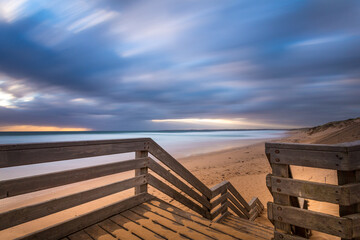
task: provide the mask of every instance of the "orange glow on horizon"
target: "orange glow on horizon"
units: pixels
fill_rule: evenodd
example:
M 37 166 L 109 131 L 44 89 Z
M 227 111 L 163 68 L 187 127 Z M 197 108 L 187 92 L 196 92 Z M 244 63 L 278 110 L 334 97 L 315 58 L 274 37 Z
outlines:
M 25 125 L 14 125 L 12 126 L 2 126 L 0 127 L 0 131 L 15 132 L 40 131 L 82 131 L 90 131 L 93 129 L 85 128 L 78 128 L 66 127 L 46 126 Z

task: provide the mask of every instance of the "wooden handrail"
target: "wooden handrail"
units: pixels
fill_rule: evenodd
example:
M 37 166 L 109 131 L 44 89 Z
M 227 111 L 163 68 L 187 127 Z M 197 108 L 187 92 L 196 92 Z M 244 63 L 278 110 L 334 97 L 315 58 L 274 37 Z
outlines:
M 0 213 L 0 230 L 11 227 L 73 207 L 131 188 L 135 187 L 135 196 L 112 205 L 117 212 L 124 208 L 120 205 L 132 206 L 131 199 L 135 203 L 148 200 L 152 197 L 147 192 L 147 184 L 152 186 L 206 218 L 220 221 L 230 214 L 229 208 L 236 214 L 241 217 L 252 220 L 263 210 L 262 204 L 257 198 L 248 204 L 230 182 L 225 181 L 210 189 L 174 158 L 150 138 L 135 139 L 67 142 L 45 143 L 0 145 L 0 168 L 42 163 L 130 152 L 135 152 L 136 159 L 44 174 L 0 181 L 0 199 L 28 193 L 101 177 L 131 170 L 135 170 L 136 177 L 102 186 L 23 207 Z M 101 218 L 110 215 L 111 206 L 103 207 L 101 213 L 97 210 L 74 218 L 39 232 L 26 236 L 25 239 L 29 238 L 46 237 L 54 231 L 63 231 L 67 233 L 77 230 L 85 224 L 90 224 L 94 222 L 98 213 Z M 148 157 L 148 152 L 172 171 L 166 169 L 156 161 Z M 155 177 L 159 176 L 175 187 L 170 186 Z M 148 174 L 148 168 L 152 171 Z
M 309 230 L 302 232 L 293 231 L 292 225 L 303 229 L 312 229 L 346 239 L 358 239 L 360 236 L 360 190 L 360 144 L 359 142 L 337 145 L 296 144 L 276 143 L 266 143 L 266 153 L 271 164 L 273 173 L 268 175 L 266 179 L 266 183 L 274 198 L 274 202 L 268 202 L 268 218 L 274 222 L 275 228 L 274 235 L 276 239 L 301 239 L 298 237 L 306 237 Z M 290 165 L 302 166 L 337 170 L 338 181 L 338 185 L 313 182 L 302 180 L 292 179 Z M 340 217 L 299 208 L 291 199 L 301 198 L 312 199 L 313 200 L 338 204 Z M 284 232 L 277 231 L 279 228 Z

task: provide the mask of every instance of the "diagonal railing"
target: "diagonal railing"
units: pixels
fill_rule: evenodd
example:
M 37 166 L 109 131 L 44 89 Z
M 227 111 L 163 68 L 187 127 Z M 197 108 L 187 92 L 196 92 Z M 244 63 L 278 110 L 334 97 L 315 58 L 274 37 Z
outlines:
M 86 225 L 90 225 L 100 220 L 108 217 L 135 205 L 153 198 L 148 192 L 148 185 L 152 186 L 205 218 L 216 221 L 220 221 L 230 214 L 229 209 L 235 214 L 244 219 L 254 220 L 263 211 L 263 206 L 258 198 L 253 198 L 248 204 L 230 182 L 225 181 L 215 186 L 210 189 L 174 158 L 150 138 L 137 139 L 70 142 L 25 144 L 0 145 L 0 168 L 67 160 L 73 159 L 131 152 L 135 152 L 135 159 L 45 174 L 0 181 L 0 199 L 28 193 L 123 172 L 133 170 L 135 171 L 135 177 L 76 193 L 0 213 L 0 230 L 8 228 L 42 217 L 132 188 L 135 188 L 135 196 L 103 207 L 103 211 L 96 210 L 73 218 L 44 230 L 31 234 L 25 238 L 51 239 L 77 231 Z M 149 154 L 155 157 L 158 161 L 151 158 Z

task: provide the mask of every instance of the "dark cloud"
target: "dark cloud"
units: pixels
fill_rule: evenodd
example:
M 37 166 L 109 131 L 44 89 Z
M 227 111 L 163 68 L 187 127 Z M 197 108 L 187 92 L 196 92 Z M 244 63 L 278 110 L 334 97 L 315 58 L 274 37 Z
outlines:
M 108 0 L 84 4 L 77 1 L 63 1 L 51 4 L 30 2 L 0 17 L 0 95 L 5 99 L 0 101 L 0 125 L 47 125 L 85 127 L 101 130 L 151 129 L 163 127 L 148 121 L 153 119 L 188 118 L 245 118 L 266 123 L 299 126 L 311 125 L 358 116 L 360 107 L 360 71 L 358 65 L 360 61 L 360 32 L 357 24 L 360 20 L 360 3 L 356 1 L 220 1 L 180 1 L 176 3 L 159 0 L 150 4 L 146 1 L 114 1 Z

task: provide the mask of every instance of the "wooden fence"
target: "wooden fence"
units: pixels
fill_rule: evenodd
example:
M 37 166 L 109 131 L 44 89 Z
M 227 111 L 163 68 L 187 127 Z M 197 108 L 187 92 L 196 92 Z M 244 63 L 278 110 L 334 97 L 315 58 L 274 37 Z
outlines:
M 42 217 L 128 189 L 135 188 L 135 195 L 128 198 L 78 216 L 24 237 L 24 239 L 53 239 L 70 234 L 106 218 L 153 198 L 148 192 L 148 184 L 157 189 L 204 217 L 218 222 L 229 214 L 229 209 L 240 217 L 253 220 L 259 215 L 263 208 L 261 202 L 255 197 L 248 204 L 230 182 L 226 181 L 210 189 L 155 142 L 149 138 L 138 139 L 70 142 L 27 144 L 0 145 L 0 168 L 67 160 L 88 157 L 135 152 L 135 159 L 39 175 L 0 181 L 0 199 L 19 195 L 109 175 L 127 171 L 134 170 L 136 175 L 132 178 L 61 197 L 0 213 L 0 230 L 8 228 Z M 149 152 L 156 160 L 150 157 Z M 164 164 L 169 170 L 159 163 Z
M 292 144 L 274 143 L 266 143 L 266 153 L 272 168 L 272 174 L 267 176 L 267 184 L 273 195 L 273 202 L 268 202 L 268 218 L 275 224 L 275 231 L 274 235 L 275 239 L 304 239 L 299 236 L 304 235 L 296 231 L 295 227 L 299 228 L 315 230 L 346 239 L 360 239 L 360 144 L 329 145 Z M 329 169 L 337 171 L 338 181 L 338 185 L 319 183 L 301 180 L 292 179 L 290 165 Z M 332 203 L 339 205 L 339 216 L 335 216 L 300 208 L 293 199 L 298 197 L 313 200 Z

